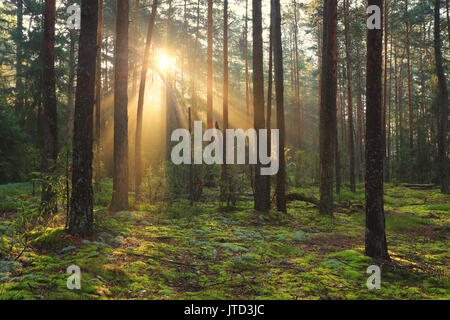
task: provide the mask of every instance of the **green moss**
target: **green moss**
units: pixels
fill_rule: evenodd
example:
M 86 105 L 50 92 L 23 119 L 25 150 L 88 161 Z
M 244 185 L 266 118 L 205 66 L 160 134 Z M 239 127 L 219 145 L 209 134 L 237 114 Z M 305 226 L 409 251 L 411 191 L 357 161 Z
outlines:
M 35 239 L 31 242 L 32 246 L 39 250 L 43 250 L 47 251 L 52 250 L 59 250 L 72 244 L 71 239 L 67 235 L 63 228 L 49 228 L 41 235 Z

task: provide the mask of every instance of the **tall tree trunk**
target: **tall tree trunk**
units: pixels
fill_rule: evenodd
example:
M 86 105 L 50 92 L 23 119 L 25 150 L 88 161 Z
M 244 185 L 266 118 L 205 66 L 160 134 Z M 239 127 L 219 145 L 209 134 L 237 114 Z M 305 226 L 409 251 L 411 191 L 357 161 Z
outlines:
M 413 146 L 413 121 L 412 98 L 411 78 L 410 63 L 410 55 L 409 34 L 409 30 L 408 7 L 408 0 L 405 0 L 405 13 L 406 35 L 406 45 L 407 65 L 408 87 L 408 107 L 409 115 L 408 113 L 409 133 L 409 138 L 410 152 L 412 152 Z
M 254 127 L 257 132 L 265 128 L 265 116 L 264 109 L 265 105 L 264 100 L 264 79 L 263 56 L 262 22 L 261 0 L 253 0 L 252 19 L 253 17 L 253 70 L 254 106 Z M 262 165 L 258 162 L 255 168 L 255 210 L 262 212 L 268 212 L 270 209 L 270 199 L 269 176 L 264 176 L 259 172 Z M 257 154 L 259 154 L 259 144 L 257 148 Z M 267 141 L 262 142 L 267 144 Z
M 79 52 L 79 60 L 77 72 L 77 83 L 75 109 L 73 148 L 72 193 L 69 226 L 69 233 L 74 236 L 81 237 L 88 237 L 92 235 L 93 229 L 93 192 L 92 188 L 93 134 L 93 112 L 95 96 L 95 88 L 97 44 L 98 10 L 99 1 L 82 0 L 81 5 L 81 22 Z
M 248 56 L 248 0 L 246 0 L 245 18 L 244 37 L 244 48 L 245 70 L 245 75 L 246 97 L 246 129 L 250 128 L 251 124 L 250 123 L 250 92 L 249 77 Z
M 225 133 L 228 128 L 228 101 L 229 83 L 228 48 L 228 0 L 224 0 L 224 4 L 223 39 L 223 101 L 223 125 L 222 132 Z M 223 149 L 223 162 L 221 176 L 222 183 L 221 186 L 221 201 L 229 201 L 229 185 L 227 168 L 226 161 L 226 134 L 224 134 Z
M 446 11 L 447 27 L 448 35 L 448 39 L 449 51 L 450 49 L 450 19 L 449 6 L 449 2 L 450 1 L 446 0 Z
M 344 16 L 345 24 L 345 37 L 346 57 L 347 79 L 347 96 L 348 118 L 348 142 L 350 162 L 350 189 L 352 192 L 356 192 L 355 173 L 355 158 L 353 128 L 353 110 L 352 87 L 351 83 L 352 81 L 352 74 L 351 63 L 350 50 L 351 42 L 350 44 L 349 15 L 349 0 L 344 0 L 345 12 Z
M 387 136 L 387 148 L 386 153 L 387 151 L 385 174 L 385 179 L 388 184 L 391 180 L 390 170 L 391 164 L 390 166 L 391 156 L 391 115 L 392 93 L 392 46 L 393 48 L 392 41 L 392 36 L 390 39 L 391 43 L 390 47 L 389 66 L 389 100 L 388 107 Z
M 273 14 L 273 6 L 271 6 L 270 20 L 269 35 L 269 57 L 268 80 L 267 102 L 266 119 L 266 127 L 268 131 L 268 145 L 271 146 L 271 138 L 272 116 L 272 108 L 273 86 L 273 20 L 272 22 Z M 271 148 L 269 148 L 268 151 L 269 153 Z
M 322 77 L 320 116 L 320 204 L 319 209 L 321 214 L 329 215 L 333 215 L 333 168 L 334 148 L 333 137 L 334 133 L 333 128 L 333 122 L 336 110 L 337 68 L 336 57 L 337 59 L 337 2 L 330 0 L 324 0 L 323 39 Z
M 163 140 L 163 144 L 165 152 L 165 157 L 165 161 L 169 161 L 170 157 L 170 143 L 169 138 L 171 133 L 170 133 L 173 108 L 171 95 L 170 91 L 170 87 L 172 80 L 172 76 L 170 68 L 166 68 L 165 73 L 166 80 L 165 89 L 165 100 L 166 104 L 165 109 L 163 113 L 164 121 L 161 123 L 165 124 L 165 130 L 162 132 L 166 132 L 161 137 Z M 166 55 L 170 50 L 171 28 L 172 11 L 173 7 L 172 0 L 169 0 L 168 3 L 169 8 L 168 9 L 166 29 L 166 34 L 165 45 Z
M 95 108 L 95 129 L 94 148 L 95 152 L 94 159 L 94 166 L 98 169 L 100 168 L 101 140 L 101 116 L 102 98 L 103 92 L 101 72 L 102 56 L 102 43 L 103 9 L 103 0 L 98 0 L 98 16 L 97 39 L 97 55 L 96 78 Z M 100 177 L 99 170 L 96 174 L 94 171 L 94 178 Z
M 387 91 L 387 60 L 388 52 L 387 54 L 388 42 L 388 17 L 389 13 L 388 8 L 388 0 L 385 0 L 384 13 L 384 17 L 385 21 L 384 22 L 384 69 L 383 76 L 384 74 L 383 87 L 383 95 L 382 118 L 382 130 L 384 147 L 383 160 L 387 167 L 387 156 L 386 149 L 387 151 L 386 138 L 386 125 Z
M 281 17 L 280 0 L 271 0 L 271 19 L 273 24 L 272 33 L 273 48 L 274 70 L 276 101 L 277 127 L 279 130 L 279 169 L 277 174 L 276 199 L 277 210 L 283 212 L 287 213 L 286 202 L 286 193 L 285 195 L 286 182 L 285 144 L 286 139 L 285 132 L 284 98 L 283 54 L 282 49 L 281 24 Z
M 439 87 L 439 116 L 440 114 L 438 133 L 438 152 L 439 172 L 441 188 L 441 192 L 445 194 L 450 193 L 448 167 L 448 158 L 447 154 L 448 150 L 448 95 L 447 80 L 444 73 L 442 62 L 440 31 L 440 0 L 435 0 L 434 31 L 434 43 L 436 67 Z
M 75 70 L 75 63 L 76 65 L 75 58 L 75 31 L 70 29 L 69 34 L 69 62 L 68 69 L 69 67 L 68 88 L 68 110 L 66 130 L 66 136 L 68 141 L 72 140 L 73 135 L 74 109 L 74 92 Z
M 151 45 L 153 32 L 158 4 L 158 0 L 153 0 L 152 9 L 151 15 L 148 27 L 147 36 L 144 52 L 143 63 L 139 88 L 139 92 L 137 112 L 136 125 L 135 148 L 135 197 L 136 201 L 141 200 L 141 193 L 142 171 L 142 131 L 143 113 L 144 97 L 147 75 L 149 64 L 150 47 Z
M 366 108 L 366 214 L 365 254 L 371 257 L 385 260 L 389 260 L 385 230 L 385 223 L 383 203 L 383 154 L 382 115 L 382 33 L 382 29 L 367 30 L 367 68 L 366 93 L 367 97 Z M 383 0 L 369 0 L 368 5 L 376 5 L 382 10 Z
M 113 211 L 128 210 L 128 115 L 127 109 L 128 103 L 128 97 L 127 93 L 128 83 L 128 36 L 129 14 L 129 4 L 128 0 L 118 0 L 117 4 L 116 45 L 115 55 L 116 57 L 115 65 L 114 114 L 114 159 L 113 182 L 113 193 L 111 207 Z
M 362 97 L 363 93 L 362 86 L 362 78 L 361 73 L 363 72 L 360 60 L 362 59 L 359 53 L 359 46 L 356 46 L 357 65 L 358 72 L 357 73 L 357 82 L 356 86 L 357 94 L 357 140 L 358 150 L 357 157 L 358 159 L 357 164 L 358 180 L 361 181 L 363 180 L 363 174 L 362 170 L 364 158 L 364 151 L 363 147 L 364 131 L 363 127 L 364 119 L 364 115 Z
M 22 77 L 23 52 L 22 47 L 23 35 L 22 31 L 23 27 L 23 0 L 17 0 L 17 30 L 16 53 L 16 102 L 15 111 L 20 127 L 24 127 L 24 91 Z
M 42 172 L 50 177 L 54 171 L 54 167 L 58 152 L 57 127 L 57 107 L 55 83 L 54 49 L 55 45 L 55 15 L 56 13 L 55 0 L 45 0 L 44 21 L 43 54 L 43 78 L 44 130 L 44 151 L 42 159 Z M 46 209 L 51 212 L 56 212 L 56 194 L 49 182 L 45 181 L 42 186 L 42 194 L 41 199 Z
M 294 45 L 295 55 L 294 53 L 295 59 L 295 92 L 296 96 L 297 118 L 297 147 L 300 151 L 301 147 L 301 106 L 300 95 L 299 72 L 299 66 L 298 59 L 299 61 L 298 48 L 298 33 L 297 10 L 297 5 L 295 0 L 293 1 L 294 5 Z
M 198 50 L 199 30 L 200 8 L 200 0 L 198 0 L 197 3 L 197 11 L 196 24 L 195 43 L 192 65 L 193 66 L 192 73 L 192 99 L 191 116 L 192 122 L 195 121 L 196 117 L 195 116 L 197 103 L 196 82 L 196 71 L 198 55 Z
M 207 29 L 207 70 L 208 68 L 207 75 L 207 128 L 209 129 L 213 128 L 213 0 L 208 0 L 208 6 Z
M 133 76 L 132 91 L 132 99 L 136 98 L 137 90 L 138 68 L 138 62 L 139 32 L 139 9 L 140 5 L 139 0 L 135 0 L 134 12 L 133 25 L 133 38 L 132 36 L 133 42 L 133 68 L 132 73 L 133 71 L 132 78 Z

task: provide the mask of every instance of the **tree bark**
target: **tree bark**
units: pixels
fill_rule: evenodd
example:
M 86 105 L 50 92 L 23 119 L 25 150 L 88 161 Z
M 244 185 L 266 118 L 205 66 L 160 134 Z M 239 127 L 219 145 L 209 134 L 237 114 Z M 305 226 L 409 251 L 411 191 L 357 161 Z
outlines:
M 249 77 L 248 56 L 248 0 L 246 0 L 245 18 L 244 37 L 244 47 L 245 69 L 245 75 L 246 97 L 246 129 L 249 129 L 251 127 L 250 120 L 250 94 Z
M 223 33 L 223 99 L 223 125 L 222 132 L 225 133 L 228 128 L 228 104 L 229 82 L 229 73 L 228 50 L 228 0 L 224 0 Z M 229 201 L 229 185 L 227 168 L 226 159 L 226 134 L 224 134 L 223 147 L 223 162 L 221 176 L 222 183 L 221 186 L 221 201 Z
M 23 1 L 21 0 L 17 0 L 17 35 L 18 39 L 16 43 L 16 89 L 16 102 L 15 111 L 18 122 L 20 127 L 23 128 L 24 124 L 24 90 L 22 78 L 23 78 L 22 72 L 23 56 L 22 44 L 23 38 Z
M 252 16 L 253 20 L 253 73 L 254 117 L 254 127 L 257 132 L 265 128 L 265 118 L 264 109 L 265 105 L 264 100 L 264 80 L 263 57 L 262 21 L 261 0 L 253 0 Z M 270 197 L 269 176 L 264 176 L 260 174 L 261 165 L 258 157 L 258 162 L 255 166 L 255 210 L 262 212 L 269 212 L 270 208 Z M 256 149 L 259 155 L 259 145 Z M 262 143 L 260 140 L 258 144 Z M 265 140 L 263 143 L 267 143 Z
M 365 244 L 365 254 L 376 259 L 389 260 L 385 230 L 385 223 L 383 203 L 383 155 L 382 114 L 382 41 L 383 33 L 382 29 L 367 30 L 367 68 L 366 93 L 367 97 L 366 108 L 366 200 L 366 221 Z M 383 0 L 369 0 L 368 5 L 377 5 L 382 10 Z
M 271 10 L 273 27 L 272 32 L 274 68 L 275 89 L 276 97 L 277 128 L 279 129 L 279 170 L 277 174 L 276 199 L 277 210 L 285 213 L 287 212 L 286 203 L 286 175 L 285 152 L 285 142 L 286 138 L 285 133 L 284 95 L 283 56 L 282 48 L 281 25 L 281 17 L 280 0 L 271 0 Z
M 55 15 L 56 13 L 55 0 L 45 0 L 44 18 L 43 55 L 43 102 L 44 108 L 43 112 L 44 120 L 44 151 L 42 159 L 42 171 L 48 178 L 54 173 L 54 167 L 58 152 L 57 127 L 57 105 L 55 83 L 54 48 L 55 46 Z M 56 212 L 56 194 L 51 185 L 48 181 L 44 181 L 42 188 L 42 192 L 41 199 L 48 213 Z
M 95 108 L 95 127 L 94 148 L 95 152 L 94 159 L 94 165 L 98 170 L 100 167 L 101 159 L 100 161 L 101 147 L 101 116 L 102 98 L 103 92 L 101 72 L 102 56 L 102 43 L 103 9 L 103 0 L 98 0 L 99 3 L 98 8 L 98 16 L 97 39 L 97 55 L 96 78 Z M 100 172 L 98 171 L 93 173 L 95 178 L 100 177 Z
M 337 55 L 337 2 L 330 0 L 324 0 L 323 33 L 323 40 L 322 77 L 321 92 L 322 96 L 320 110 L 320 204 L 319 209 L 321 214 L 329 215 L 333 216 L 333 175 L 334 141 L 333 121 L 336 108 L 336 95 L 337 83 L 336 79 L 337 73 L 337 65 L 336 61 Z
M 405 13 L 406 35 L 406 45 L 407 65 L 408 87 L 408 112 L 409 134 L 409 138 L 410 152 L 412 152 L 413 146 L 413 120 L 412 99 L 411 76 L 410 59 L 410 55 L 409 34 L 409 30 L 408 7 L 408 0 L 405 0 Z
M 352 74 L 351 63 L 350 50 L 351 42 L 350 44 L 349 25 L 349 0 L 344 0 L 345 12 L 344 16 L 345 30 L 345 42 L 347 77 L 347 97 L 348 119 L 348 143 L 350 162 L 350 188 L 351 192 L 356 192 L 355 173 L 355 158 L 353 128 L 353 110 L 352 87 L 351 83 L 352 81 Z
M 135 0 L 134 12 L 133 25 L 133 48 L 132 52 L 133 56 L 133 68 L 132 73 L 133 71 L 132 78 L 133 76 L 132 91 L 132 99 L 136 98 L 137 90 L 138 68 L 138 58 L 139 36 L 138 38 L 139 32 L 139 9 L 140 5 L 139 0 Z
M 93 112 L 95 96 L 97 41 L 98 13 L 99 1 L 82 0 L 81 5 L 81 22 L 79 52 L 79 60 L 77 72 L 77 81 L 73 145 L 72 193 L 69 226 L 69 233 L 74 236 L 81 237 L 88 237 L 92 235 L 93 227 L 93 192 L 92 188 L 93 132 Z
M 207 70 L 208 68 L 207 75 L 207 129 L 210 129 L 214 127 L 213 120 L 213 0 L 208 0 L 208 6 L 207 29 Z
M 116 32 L 116 47 L 115 51 L 116 59 L 115 63 L 114 116 L 114 158 L 113 181 L 113 193 L 111 207 L 112 211 L 122 211 L 128 209 L 128 115 L 127 109 L 128 103 L 128 96 L 127 92 L 128 84 L 128 37 L 129 15 L 129 4 L 128 0 L 118 0 L 117 5 Z
M 448 167 L 448 155 L 447 157 L 448 149 L 448 95 L 447 80 L 445 76 L 442 61 L 440 30 L 440 0 L 435 0 L 434 31 L 434 40 L 435 58 L 437 75 L 439 87 L 439 113 L 440 117 L 439 121 L 438 138 L 438 150 L 439 172 L 441 188 L 441 192 L 445 194 L 450 193 Z
M 301 138 L 301 105 L 299 77 L 299 65 L 298 61 L 299 57 L 298 52 L 298 33 L 297 10 L 297 5 L 295 0 L 293 1 L 294 7 L 294 45 L 295 55 L 294 53 L 295 61 L 295 92 L 296 96 L 297 118 L 297 147 L 300 151 L 302 145 Z

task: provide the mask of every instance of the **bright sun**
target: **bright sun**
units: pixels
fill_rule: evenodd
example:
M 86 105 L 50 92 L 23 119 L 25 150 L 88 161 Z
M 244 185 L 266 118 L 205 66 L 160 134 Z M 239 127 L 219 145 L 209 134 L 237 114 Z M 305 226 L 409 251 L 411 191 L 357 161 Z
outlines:
M 162 70 L 166 70 L 170 68 L 173 64 L 173 59 L 170 58 L 170 57 L 163 53 L 159 53 L 157 59 L 157 64 L 158 68 Z

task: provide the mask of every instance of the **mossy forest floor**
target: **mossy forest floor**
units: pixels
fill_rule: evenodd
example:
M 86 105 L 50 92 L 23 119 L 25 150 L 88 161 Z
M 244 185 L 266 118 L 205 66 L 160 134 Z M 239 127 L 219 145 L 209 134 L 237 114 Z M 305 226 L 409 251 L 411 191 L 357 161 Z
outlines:
M 362 188 L 355 194 L 345 191 L 336 197 L 337 207 L 334 218 L 319 216 L 317 206 L 299 201 L 289 202 L 287 216 L 274 211 L 267 215 L 256 214 L 252 208 L 252 198 L 242 198 L 233 211 L 219 206 L 217 191 L 205 190 L 204 201 L 191 207 L 183 200 L 151 205 L 140 205 L 127 212 L 111 213 L 105 207 L 110 198 L 110 192 L 96 193 L 95 234 L 91 239 L 75 239 L 64 232 L 65 216 L 64 209 L 47 224 L 33 217 L 38 197 L 31 197 L 31 184 L 9 184 L 0 187 L 0 299 L 449 299 L 449 255 L 450 197 L 440 194 L 438 190 L 416 191 L 398 186 L 386 185 L 385 203 L 388 247 L 393 261 L 391 265 L 382 265 L 381 290 L 367 290 L 368 266 L 378 263 L 364 256 L 364 194 Z M 66 284 L 69 275 L 65 272 L 71 264 L 81 267 L 81 290 L 68 290 Z M 317 197 L 317 187 L 311 187 L 295 191 Z M 108 182 L 102 189 L 111 190 Z

